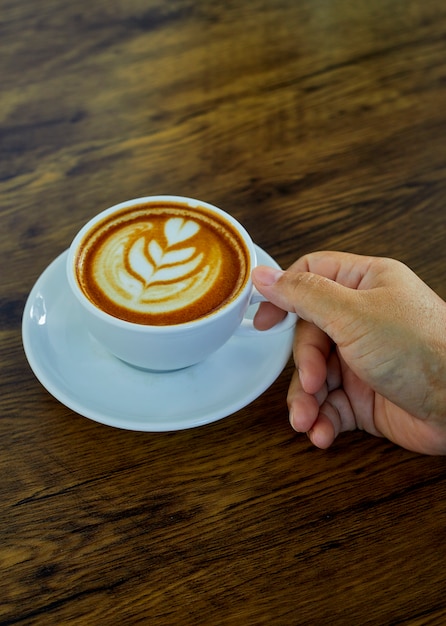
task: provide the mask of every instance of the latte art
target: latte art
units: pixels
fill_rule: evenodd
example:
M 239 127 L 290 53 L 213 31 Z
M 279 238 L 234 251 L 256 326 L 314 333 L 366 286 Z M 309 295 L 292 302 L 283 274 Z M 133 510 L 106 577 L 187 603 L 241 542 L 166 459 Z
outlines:
M 140 205 L 125 209 L 100 223 L 86 237 L 77 260 L 79 282 L 85 294 L 95 304 L 104 311 L 122 319 L 139 323 L 163 325 L 183 323 L 209 314 L 230 300 L 246 282 L 248 257 L 244 244 L 234 229 L 222 219 L 201 211 L 180 206 L 167 204 L 162 206 Z
M 129 307 L 142 313 L 153 313 L 168 312 L 189 305 L 205 293 L 212 287 L 220 272 L 222 251 L 216 246 L 206 255 L 195 247 L 182 245 L 199 231 L 200 227 L 197 222 L 180 218 L 168 218 L 164 223 L 164 238 L 157 238 L 156 230 L 150 222 L 141 232 L 130 225 L 116 233 L 114 237 L 107 240 L 97 255 L 95 274 L 99 283 L 114 302 L 124 307 Z

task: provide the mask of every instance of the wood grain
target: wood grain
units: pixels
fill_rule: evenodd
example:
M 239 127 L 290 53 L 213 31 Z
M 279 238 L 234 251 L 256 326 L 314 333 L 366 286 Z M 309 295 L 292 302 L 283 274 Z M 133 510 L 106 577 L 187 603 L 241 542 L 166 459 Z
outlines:
M 23 354 L 20 325 L 25 299 L 42 270 L 67 247 L 80 226 L 93 214 L 121 200 L 157 192 L 189 195 L 218 204 L 241 220 L 258 243 L 286 267 L 304 252 L 327 248 L 401 258 L 445 299 L 446 235 L 446 6 L 438 0 L 323 1 L 319 0 L 230 0 L 220 5 L 200 0 L 95 2 L 59 0 L 0 0 L 0 339 L 0 568 L 0 625 L 102 624 L 435 625 L 445 624 L 446 469 L 443 459 L 420 457 L 362 433 L 344 434 L 328 452 L 319 451 L 289 428 L 285 398 L 292 369 L 291 362 L 271 388 L 249 406 L 221 421 L 195 430 L 156 434 L 119 431 L 80 417 L 53 399 L 34 377 Z

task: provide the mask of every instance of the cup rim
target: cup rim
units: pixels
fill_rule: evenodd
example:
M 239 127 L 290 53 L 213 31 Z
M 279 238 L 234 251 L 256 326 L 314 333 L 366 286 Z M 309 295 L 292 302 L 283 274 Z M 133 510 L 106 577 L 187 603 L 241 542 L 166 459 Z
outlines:
M 68 282 L 72 292 L 83 307 L 99 319 L 117 327 L 129 329 L 143 333 L 150 329 L 159 333 L 167 333 L 202 327 L 227 314 L 234 309 L 245 296 L 251 296 L 253 288 L 251 273 L 257 262 L 253 240 L 243 225 L 229 213 L 210 203 L 185 196 L 171 195 L 154 195 L 139 197 L 124 201 L 107 208 L 94 215 L 82 226 L 73 239 L 69 247 L 66 266 Z M 238 232 L 242 237 L 249 254 L 250 265 L 247 278 L 244 285 L 235 298 L 220 307 L 215 311 L 196 319 L 181 323 L 165 325 L 146 324 L 128 321 L 112 315 L 104 311 L 91 302 L 81 289 L 76 276 L 74 259 L 75 260 L 78 246 L 88 232 L 96 223 L 118 211 L 140 204 L 148 203 L 167 202 L 187 204 L 191 208 L 206 208 L 227 220 Z

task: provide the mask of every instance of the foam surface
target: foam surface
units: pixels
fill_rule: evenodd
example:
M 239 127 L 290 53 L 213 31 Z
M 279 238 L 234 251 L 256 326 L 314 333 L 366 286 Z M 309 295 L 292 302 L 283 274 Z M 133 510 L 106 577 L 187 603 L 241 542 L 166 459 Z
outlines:
M 161 324 L 181 323 L 207 314 L 232 298 L 246 281 L 248 262 L 248 254 L 244 243 L 231 225 L 221 218 L 210 217 L 203 211 L 185 208 L 181 205 L 149 207 L 141 205 L 123 211 L 99 224 L 84 239 L 83 248 L 78 260 L 78 278 L 84 292 L 93 303 L 112 315 L 140 323 Z

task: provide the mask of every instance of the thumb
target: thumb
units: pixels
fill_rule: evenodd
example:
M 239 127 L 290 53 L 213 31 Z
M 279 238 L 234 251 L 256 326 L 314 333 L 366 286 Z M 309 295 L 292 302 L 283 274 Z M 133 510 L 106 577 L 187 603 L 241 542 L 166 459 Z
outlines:
M 326 332 L 335 340 L 337 339 L 332 336 L 333 328 L 345 325 L 337 322 L 353 313 L 357 312 L 358 299 L 357 290 L 346 287 L 323 276 L 309 272 L 298 272 L 278 270 L 270 267 L 258 266 L 253 271 L 252 276 L 255 287 L 269 301 L 281 309 L 288 311 L 295 312 L 300 318 L 313 323 Z

